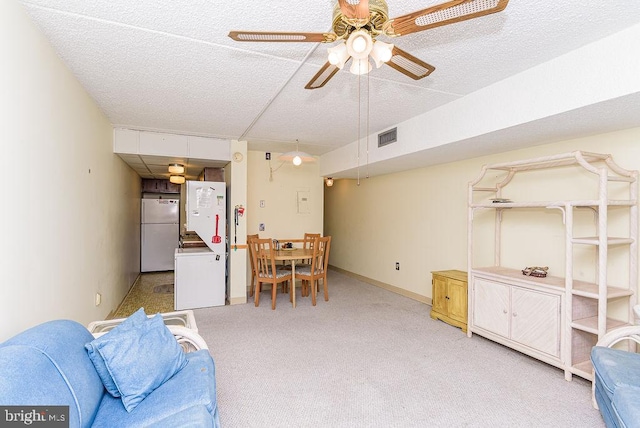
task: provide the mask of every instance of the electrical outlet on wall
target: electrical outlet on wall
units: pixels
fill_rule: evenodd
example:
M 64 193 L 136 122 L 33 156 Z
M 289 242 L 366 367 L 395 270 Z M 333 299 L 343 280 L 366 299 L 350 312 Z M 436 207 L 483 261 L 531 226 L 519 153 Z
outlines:
M 396 262 L 395 269 L 399 271 L 400 270 L 400 266 L 399 262 Z
M 101 303 L 101 295 L 100 293 L 96 293 L 95 298 L 95 306 L 99 306 Z

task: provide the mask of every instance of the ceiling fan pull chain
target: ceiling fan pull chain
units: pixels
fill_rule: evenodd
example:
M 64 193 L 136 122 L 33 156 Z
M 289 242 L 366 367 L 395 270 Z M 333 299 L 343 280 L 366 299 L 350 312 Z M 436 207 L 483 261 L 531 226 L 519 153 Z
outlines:
M 360 138 L 361 116 L 361 92 L 360 77 L 360 73 L 357 78 L 358 88 L 358 123 L 357 130 L 358 134 L 357 139 L 357 186 L 360 186 Z
M 369 140 L 370 128 L 369 124 L 370 114 L 370 74 L 367 74 L 367 115 L 366 124 L 367 128 L 366 131 L 366 178 L 369 178 L 369 143 L 368 145 Z

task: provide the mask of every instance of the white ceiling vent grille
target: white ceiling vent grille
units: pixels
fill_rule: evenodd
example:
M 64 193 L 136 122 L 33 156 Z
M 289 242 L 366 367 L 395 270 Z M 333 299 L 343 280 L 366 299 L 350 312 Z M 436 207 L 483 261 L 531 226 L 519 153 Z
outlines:
M 382 133 L 378 134 L 378 147 L 382 147 L 395 142 L 397 141 L 397 128 L 394 128 L 389 130 Z

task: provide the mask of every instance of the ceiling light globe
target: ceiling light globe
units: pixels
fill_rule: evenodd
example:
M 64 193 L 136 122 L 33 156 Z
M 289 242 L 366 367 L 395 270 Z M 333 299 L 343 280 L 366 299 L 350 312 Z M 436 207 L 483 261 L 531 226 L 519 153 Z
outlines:
M 367 58 L 373 47 L 374 42 L 370 34 L 366 30 L 360 29 L 352 32 L 347 40 L 346 45 L 347 50 L 348 54 L 354 58 L 358 59 L 362 59 Z
M 336 66 L 340 69 L 342 69 L 345 63 L 349 57 L 345 43 L 341 43 L 331 48 L 327 48 L 328 54 L 328 60 L 330 64 Z
M 383 49 L 380 53 L 380 57 L 381 61 L 386 63 L 387 62 L 391 59 L 392 55 L 392 51 L 389 49 Z
M 354 38 L 352 45 L 353 50 L 357 53 L 363 53 L 367 46 L 367 44 L 366 40 L 363 35 L 359 35 Z
M 371 56 L 374 61 L 377 68 L 381 67 L 385 63 L 391 60 L 393 53 L 394 45 L 390 44 L 380 41 L 375 41 L 373 48 L 371 52 Z
M 302 161 L 303 160 L 299 157 L 301 156 L 295 156 L 292 161 L 295 166 L 297 166 L 301 165 Z
M 350 68 L 350 72 L 353 74 L 358 75 L 362 75 L 366 74 L 370 72 L 372 68 L 371 65 L 367 59 L 354 59 L 352 64 Z

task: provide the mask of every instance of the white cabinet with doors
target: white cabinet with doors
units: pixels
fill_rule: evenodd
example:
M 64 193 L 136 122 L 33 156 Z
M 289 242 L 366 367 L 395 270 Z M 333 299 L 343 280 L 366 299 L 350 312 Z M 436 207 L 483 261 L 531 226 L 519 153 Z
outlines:
M 561 304 L 564 290 L 557 287 L 541 287 L 536 284 L 528 284 L 524 281 L 513 281 L 505 282 L 500 278 L 496 280 L 495 271 L 476 272 L 472 286 L 472 291 L 476 309 L 473 313 L 473 324 L 476 332 L 486 337 L 562 368 L 560 335 L 561 333 Z

